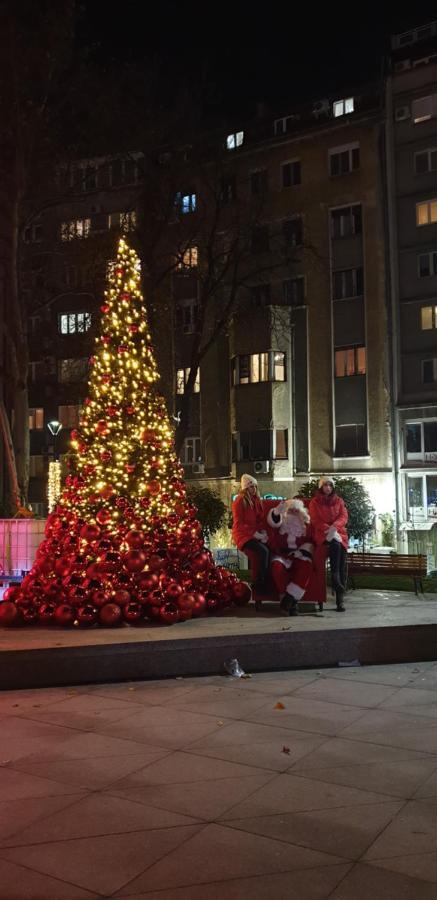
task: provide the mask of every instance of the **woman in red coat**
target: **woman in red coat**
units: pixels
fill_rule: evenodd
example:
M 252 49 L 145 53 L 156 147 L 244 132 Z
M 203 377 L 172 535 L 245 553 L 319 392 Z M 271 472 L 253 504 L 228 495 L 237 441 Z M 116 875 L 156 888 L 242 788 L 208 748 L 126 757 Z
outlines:
M 329 554 L 332 584 L 336 594 L 336 602 L 337 610 L 341 612 L 345 611 L 344 603 L 346 560 L 346 553 L 348 545 L 348 537 L 346 526 L 348 519 L 348 513 L 344 501 L 336 492 L 333 478 L 329 476 L 324 476 L 320 479 L 318 490 L 311 500 L 309 506 L 309 510 L 316 546 L 327 544 Z
M 265 515 L 262 501 L 259 494 L 256 478 L 244 473 L 241 478 L 241 485 L 240 490 L 232 505 L 233 522 L 232 537 L 239 550 L 243 552 L 250 551 L 255 554 L 258 562 L 258 574 L 253 589 L 259 594 L 264 595 L 268 593 L 268 581 L 270 554 L 267 544 L 268 537 L 265 528 Z

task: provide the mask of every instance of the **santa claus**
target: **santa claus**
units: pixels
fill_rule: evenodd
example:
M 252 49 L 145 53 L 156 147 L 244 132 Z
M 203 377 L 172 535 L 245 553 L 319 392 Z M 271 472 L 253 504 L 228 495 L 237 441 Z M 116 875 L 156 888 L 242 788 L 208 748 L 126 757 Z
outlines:
M 309 513 L 301 499 L 297 499 L 283 501 L 269 511 L 267 518 L 269 545 L 272 552 L 271 565 L 271 573 L 273 581 L 281 599 L 281 610 L 288 615 L 298 615 L 298 602 L 303 598 L 311 577 L 313 558 L 313 545 Z

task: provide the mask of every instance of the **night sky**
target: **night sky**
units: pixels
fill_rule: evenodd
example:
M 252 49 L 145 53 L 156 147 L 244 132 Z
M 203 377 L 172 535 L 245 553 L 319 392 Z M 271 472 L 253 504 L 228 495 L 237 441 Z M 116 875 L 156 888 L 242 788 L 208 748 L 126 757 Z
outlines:
M 315 98 L 377 78 L 381 72 L 381 58 L 388 48 L 390 33 L 404 30 L 436 18 L 435 4 L 415 4 L 414 16 L 384 12 L 382 3 L 372 9 L 369 4 L 329 5 L 321 13 L 315 13 L 315 3 L 305 12 L 299 10 L 297 4 L 272 1 L 258 5 L 239 0 L 207 3 L 196 0 L 158 0 L 155 8 L 138 0 L 126 0 L 119 6 L 119 16 L 108 16 L 108 5 L 100 0 L 82 0 L 81 39 L 92 44 L 97 58 L 104 60 L 115 59 L 121 62 L 139 62 L 158 55 L 171 77 L 178 78 L 181 72 L 194 83 L 201 80 L 208 85 L 212 105 L 234 112 L 261 99 L 276 105 L 283 100 L 294 102 Z M 153 10 L 147 25 L 143 24 L 144 10 Z

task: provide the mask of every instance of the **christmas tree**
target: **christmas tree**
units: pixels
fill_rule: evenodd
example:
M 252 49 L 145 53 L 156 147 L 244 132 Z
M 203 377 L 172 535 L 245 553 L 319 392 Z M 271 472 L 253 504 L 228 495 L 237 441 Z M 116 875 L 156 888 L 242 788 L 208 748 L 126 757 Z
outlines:
M 140 264 L 137 254 L 121 239 L 102 308 L 102 330 L 96 341 L 96 352 L 90 360 L 89 395 L 85 401 L 79 429 L 71 434 L 72 455 L 66 484 L 56 508 L 48 517 L 44 540 L 40 546 L 32 569 L 20 586 L 9 588 L 0 607 L 0 624 L 46 624 L 111 625 L 156 620 L 169 624 L 249 600 L 251 590 L 226 570 L 214 565 L 210 552 L 205 549 L 195 508 L 187 502 L 183 469 L 174 452 L 172 431 L 164 401 L 157 388 L 159 379 L 140 284 Z

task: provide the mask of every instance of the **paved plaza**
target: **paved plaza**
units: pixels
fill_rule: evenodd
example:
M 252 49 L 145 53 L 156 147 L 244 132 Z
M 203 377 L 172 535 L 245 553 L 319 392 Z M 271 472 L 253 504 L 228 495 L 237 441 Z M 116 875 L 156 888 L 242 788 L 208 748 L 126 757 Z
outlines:
M 263 673 L 244 680 L 222 676 L 1 693 L 0 698 L 0 897 L 9 900 L 84 900 L 127 897 L 135 900 L 406 900 L 437 899 L 437 662 L 400 665 Z

